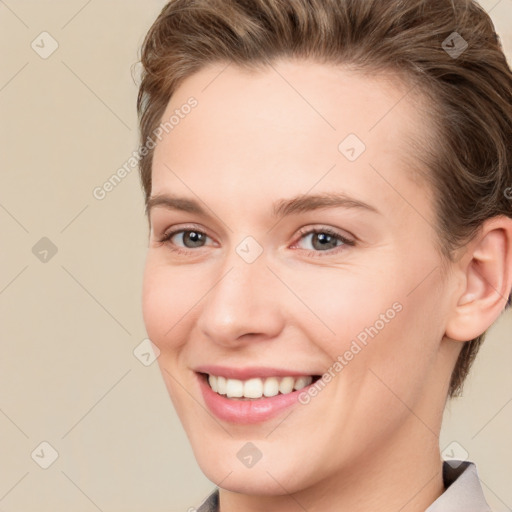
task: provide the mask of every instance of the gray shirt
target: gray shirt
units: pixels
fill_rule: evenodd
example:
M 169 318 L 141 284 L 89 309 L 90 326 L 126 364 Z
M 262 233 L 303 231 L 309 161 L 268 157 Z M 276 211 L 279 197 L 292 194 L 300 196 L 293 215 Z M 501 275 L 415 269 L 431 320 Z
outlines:
M 443 479 L 445 488 L 445 492 L 428 507 L 425 512 L 492 512 L 485 499 L 475 464 L 471 462 L 452 461 L 448 462 L 443 462 Z M 219 490 L 217 487 L 200 506 L 196 512 L 219 512 Z

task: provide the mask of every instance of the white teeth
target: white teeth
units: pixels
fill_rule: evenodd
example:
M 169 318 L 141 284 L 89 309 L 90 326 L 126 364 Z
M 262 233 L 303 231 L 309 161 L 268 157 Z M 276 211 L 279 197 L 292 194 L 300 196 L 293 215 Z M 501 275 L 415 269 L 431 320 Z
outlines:
M 299 390 L 304 388 L 312 383 L 312 377 L 308 376 L 307 377 L 303 376 L 305 377 L 300 377 L 296 379 L 294 386 L 294 390 Z
M 245 381 L 243 395 L 248 398 L 261 398 L 263 393 L 263 384 L 261 379 L 257 378 L 254 378 L 249 380 Z
M 217 392 L 218 391 L 217 384 L 217 379 L 215 376 L 209 375 L 208 382 L 209 380 L 210 387 L 211 387 L 213 391 Z
M 311 376 L 301 376 L 296 378 L 289 376 L 281 378 L 275 377 L 269 377 L 264 379 L 258 378 L 254 378 L 244 381 L 237 379 L 230 379 L 220 376 L 208 375 L 208 381 L 211 389 L 221 395 L 227 395 L 228 398 L 250 398 L 255 399 L 262 398 L 262 396 L 269 397 L 275 396 L 279 394 L 288 394 L 295 390 L 299 390 L 311 384 L 313 379 Z
M 263 387 L 263 392 L 264 396 L 269 397 L 276 396 L 279 392 L 279 383 L 278 379 L 274 377 L 266 378 Z
M 241 380 L 233 379 L 227 379 L 226 386 L 226 393 L 229 398 L 238 397 L 242 397 L 244 393 L 244 384 Z
M 210 377 L 216 378 L 217 382 L 217 393 L 224 395 L 226 394 L 226 380 L 225 378 L 220 376 L 216 377 L 212 375 Z
M 292 377 L 284 377 L 281 381 L 279 385 L 279 389 L 280 393 L 285 394 L 292 392 L 293 390 L 295 379 Z

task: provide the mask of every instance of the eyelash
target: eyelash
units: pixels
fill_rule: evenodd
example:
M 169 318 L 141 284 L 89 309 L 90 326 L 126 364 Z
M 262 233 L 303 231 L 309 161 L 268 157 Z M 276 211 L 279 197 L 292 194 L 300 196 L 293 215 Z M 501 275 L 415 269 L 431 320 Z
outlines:
M 356 242 L 343 236 L 332 229 L 327 227 L 323 228 L 316 228 L 308 229 L 304 228 L 299 231 L 300 237 L 294 245 L 304 237 L 311 234 L 327 234 L 343 243 L 334 248 L 323 251 L 305 250 L 308 256 L 318 257 L 322 257 L 322 254 L 326 254 L 331 255 L 336 254 L 346 246 L 354 246 Z M 185 249 L 170 243 L 171 238 L 178 233 L 194 232 L 202 234 L 209 238 L 207 234 L 200 230 L 192 226 L 189 226 L 164 233 L 158 240 L 159 243 L 169 245 L 170 250 L 178 254 L 188 255 L 190 251 L 194 251 L 194 249 Z

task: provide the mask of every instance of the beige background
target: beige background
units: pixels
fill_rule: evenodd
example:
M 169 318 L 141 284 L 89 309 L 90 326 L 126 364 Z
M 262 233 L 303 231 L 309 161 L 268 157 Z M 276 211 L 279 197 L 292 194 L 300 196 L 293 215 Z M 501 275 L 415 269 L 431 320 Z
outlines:
M 2 51 L 0 74 L 0 231 L 2 239 L 0 258 L 0 511 L 113 511 L 184 511 L 197 504 L 214 487 L 199 470 L 167 394 L 156 363 L 146 367 L 132 353 L 145 337 L 140 305 L 141 283 L 146 244 L 146 227 L 141 190 L 135 169 L 102 202 L 92 197 L 93 188 L 100 186 L 129 158 L 137 146 L 136 86 L 130 74 L 143 36 L 165 1 L 90 0 L 46 1 L 0 0 L 0 36 Z M 506 313 L 496 325 L 481 352 L 463 398 L 454 401 L 447 410 L 441 445 L 467 450 L 469 458 L 477 462 L 487 497 L 495 511 L 512 510 L 512 444 L 510 435 L 512 419 L 512 312 Z M 482 3 L 491 12 L 508 53 L 512 55 L 512 0 L 490 0 Z M 44 264 L 33 254 L 32 248 L 43 237 L 49 238 L 59 251 Z M 39 34 L 45 30 L 58 42 L 58 50 L 45 60 L 30 47 L 34 39 L 42 52 L 51 48 L 49 38 L 42 44 Z M 60 455 L 47 470 L 38 466 L 52 455 L 42 442 L 47 441 Z

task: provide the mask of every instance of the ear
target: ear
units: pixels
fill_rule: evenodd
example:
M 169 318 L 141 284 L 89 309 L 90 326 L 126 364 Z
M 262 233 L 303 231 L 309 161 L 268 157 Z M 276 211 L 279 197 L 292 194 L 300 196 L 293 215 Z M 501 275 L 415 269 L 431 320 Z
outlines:
M 454 293 L 454 306 L 448 317 L 445 335 L 452 340 L 461 341 L 469 341 L 479 336 L 489 328 L 499 316 L 505 307 L 512 288 L 512 219 L 505 216 L 497 216 L 484 222 L 477 236 L 464 248 L 462 257 L 454 265 L 454 274 L 460 279 L 458 288 Z

